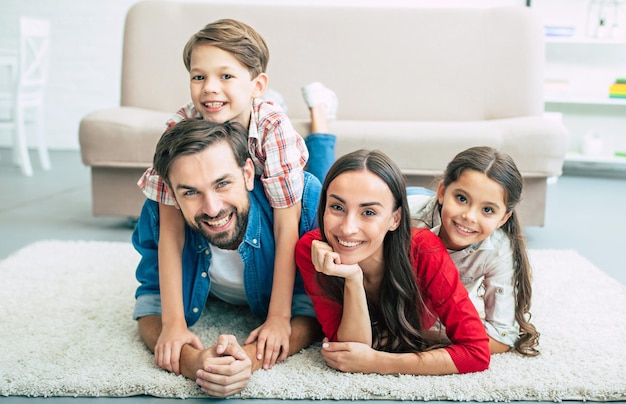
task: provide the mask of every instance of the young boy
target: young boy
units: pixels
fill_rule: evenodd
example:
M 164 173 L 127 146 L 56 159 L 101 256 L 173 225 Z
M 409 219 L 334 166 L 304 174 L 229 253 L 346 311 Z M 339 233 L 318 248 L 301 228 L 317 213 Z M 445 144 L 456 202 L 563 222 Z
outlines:
M 267 67 L 269 52 L 264 40 L 255 30 L 243 23 L 230 19 L 222 19 L 209 24 L 190 38 L 183 51 L 184 63 L 190 75 L 191 103 L 181 108 L 167 124 L 168 128 L 185 118 L 195 117 L 218 123 L 237 121 L 249 130 L 248 147 L 255 165 L 256 175 L 260 176 L 274 213 L 274 236 L 276 240 L 276 257 L 274 265 L 274 277 L 269 308 L 265 322 L 250 334 L 245 343 L 257 342 L 257 357 L 263 360 L 263 367 L 267 369 L 286 358 L 288 350 L 292 297 L 295 275 L 294 247 L 298 239 L 298 225 L 301 212 L 300 202 L 303 186 L 303 171 L 308 159 L 308 152 L 303 139 L 294 129 L 283 110 L 272 103 L 259 99 L 268 87 Z M 184 221 L 165 185 L 153 168 L 149 168 L 137 183 L 148 198 L 159 202 L 160 225 L 159 258 L 159 272 L 162 312 L 162 330 L 155 348 L 155 359 L 158 366 L 179 374 L 179 357 L 183 345 L 188 344 L 203 350 L 201 340 L 187 328 L 183 307 L 181 255 L 184 243 Z M 211 273 L 211 293 L 223 299 L 239 300 L 227 288 L 227 280 L 213 278 L 216 274 Z M 236 213 L 216 212 L 215 216 L 198 221 L 216 230 L 228 226 L 231 216 Z

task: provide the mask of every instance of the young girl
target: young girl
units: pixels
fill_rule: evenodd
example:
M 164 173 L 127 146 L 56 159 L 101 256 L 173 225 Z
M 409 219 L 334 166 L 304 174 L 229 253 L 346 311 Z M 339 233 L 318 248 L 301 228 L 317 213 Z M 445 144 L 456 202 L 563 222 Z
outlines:
M 456 269 L 440 239 L 427 229 L 411 229 L 404 179 L 398 167 L 385 155 L 378 151 L 359 150 L 339 158 L 328 172 L 322 187 L 318 214 L 320 229 L 305 234 L 296 244 L 296 262 L 326 338 L 322 348 L 322 355 L 329 366 L 342 371 L 389 374 L 446 374 L 482 371 L 488 367 L 490 360 L 487 334 L 477 312 L 460 280 Z
M 504 352 L 513 347 L 520 353 L 533 356 L 539 353 L 537 349 L 539 334 L 530 321 L 531 295 L 531 269 L 525 245 L 525 241 L 515 208 L 520 200 L 523 182 L 522 177 L 511 157 L 490 147 L 472 147 L 458 154 L 448 165 L 435 195 L 428 197 L 424 206 L 422 195 L 409 197 L 412 208 L 412 217 L 421 225 L 429 228 L 442 239 L 458 269 L 461 278 L 480 312 L 490 340 L 490 349 L 492 353 Z

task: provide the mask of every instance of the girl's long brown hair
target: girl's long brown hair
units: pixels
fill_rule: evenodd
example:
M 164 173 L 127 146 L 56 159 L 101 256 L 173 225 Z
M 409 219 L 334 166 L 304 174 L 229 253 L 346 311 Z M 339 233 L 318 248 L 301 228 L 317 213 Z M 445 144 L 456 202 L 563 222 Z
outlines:
M 515 349 L 525 355 L 534 356 L 540 354 L 536 348 L 539 342 L 539 334 L 534 325 L 530 323 L 531 315 L 530 311 L 532 295 L 532 271 L 527 252 L 525 238 L 515 209 L 521 199 L 523 184 L 523 179 L 513 159 L 507 154 L 490 147 L 472 147 L 458 154 L 448 165 L 444 174 L 443 183 L 445 187 L 456 181 L 464 170 L 474 170 L 484 174 L 501 185 L 505 191 L 505 203 L 508 211 L 511 215 L 505 224 L 501 227 L 510 239 L 513 250 L 514 274 L 514 284 L 516 292 L 515 317 L 520 327 L 520 334 L 515 343 Z
M 351 171 L 368 171 L 378 176 L 387 184 L 395 200 L 394 210 L 401 207 L 401 217 L 399 226 L 396 230 L 387 232 L 383 241 L 383 257 L 385 268 L 380 291 L 380 302 L 378 308 L 370 305 L 369 309 L 372 326 L 373 344 L 374 349 L 392 352 L 420 352 L 428 349 L 421 325 L 421 319 L 424 314 L 424 304 L 417 286 L 410 255 L 411 233 L 409 210 L 407 202 L 405 181 L 399 169 L 391 159 L 380 151 L 359 150 L 340 157 L 329 170 L 323 182 L 318 213 L 318 217 L 322 239 L 326 241 L 323 217 L 326 209 L 328 186 L 340 174 Z M 334 300 L 343 303 L 344 279 L 317 273 L 317 279 L 321 287 Z

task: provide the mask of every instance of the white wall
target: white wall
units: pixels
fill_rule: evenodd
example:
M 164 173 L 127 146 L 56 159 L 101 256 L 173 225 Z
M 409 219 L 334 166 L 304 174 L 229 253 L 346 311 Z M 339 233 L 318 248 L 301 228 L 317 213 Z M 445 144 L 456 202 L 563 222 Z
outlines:
M 126 12 L 137 0 L 0 0 L 0 48 L 17 47 L 17 22 L 20 15 L 46 18 L 51 21 L 51 54 L 49 80 L 46 96 L 46 121 L 48 146 L 52 149 L 63 149 L 78 150 L 78 127 L 81 117 L 94 110 L 113 107 L 119 105 L 123 25 Z M 515 5 L 524 6 L 526 0 L 229 0 L 212 0 L 216 2 L 237 2 L 243 4 L 261 3 L 268 4 L 310 4 L 340 6 L 371 7 L 482 7 Z M 6 131 L 0 131 L 0 147 L 11 146 L 10 134 Z M 32 147 L 35 143 L 31 136 L 29 143 Z
M 46 93 L 46 106 L 45 117 L 49 147 L 55 149 L 78 149 L 78 126 L 80 118 L 92 110 L 116 106 L 119 102 L 119 88 L 121 68 L 121 51 L 124 17 L 128 9 L 137 0 L 109 0 L 105 1 L 85 0 L 0 0 L 0 44 L 2 48 L 17 47 L 18 17 L 24 15 L 49 19 L 51 23 L 51 55 Z M 0 146 L 10 145 L 10 132 L 0 132 Z M 33 147 L 37 143 L 31 138 L 28 143 Z

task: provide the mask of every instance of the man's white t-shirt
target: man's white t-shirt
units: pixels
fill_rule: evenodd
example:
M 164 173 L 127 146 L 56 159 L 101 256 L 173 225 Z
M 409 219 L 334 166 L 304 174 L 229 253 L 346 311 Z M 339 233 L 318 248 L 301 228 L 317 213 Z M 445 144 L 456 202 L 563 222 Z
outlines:
M 210 295 L 231 304 L 238 305 L 248 305 L 243 282 L 244 263 L 237 249 L 233 250 L 220 249 L 212 245 L 211 248 L 212 253 L 211 264 L 209 274 L 211 282 Z

